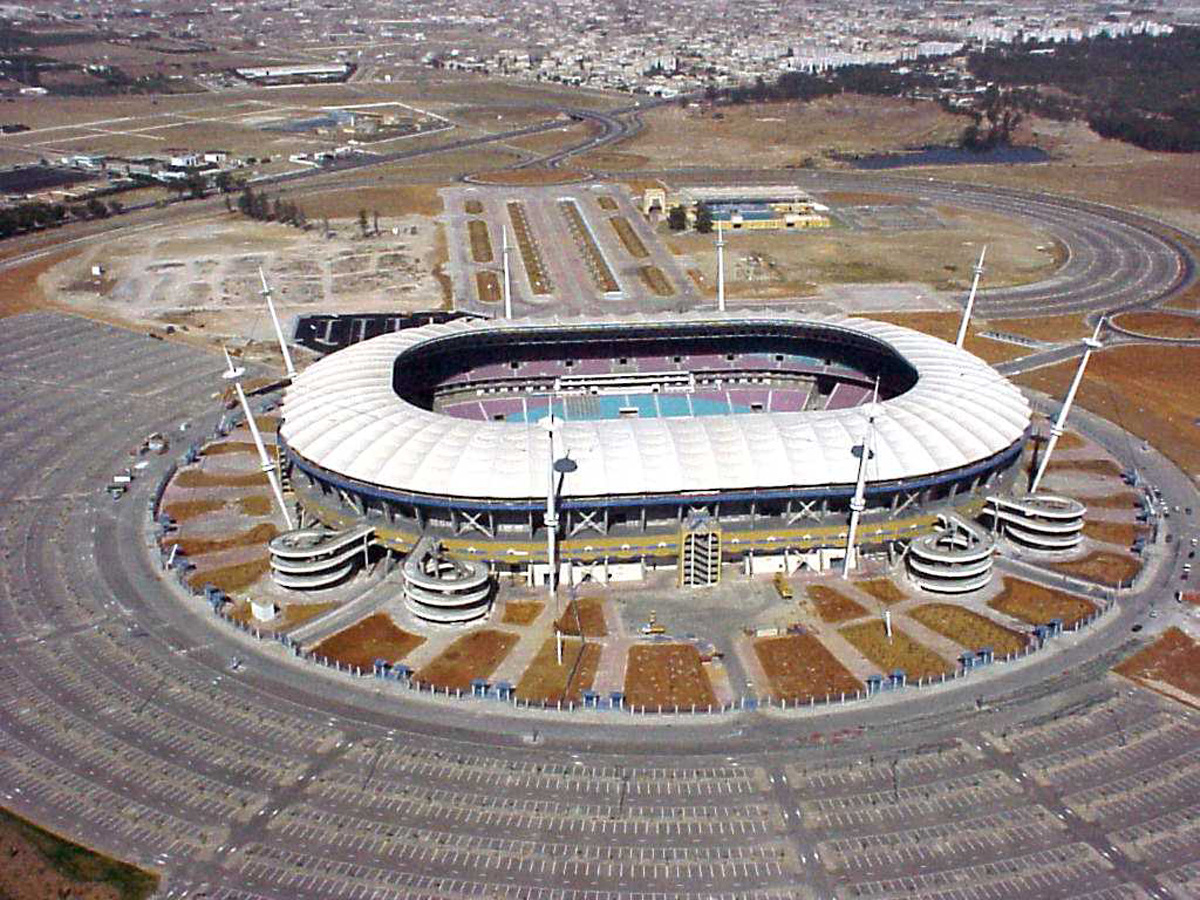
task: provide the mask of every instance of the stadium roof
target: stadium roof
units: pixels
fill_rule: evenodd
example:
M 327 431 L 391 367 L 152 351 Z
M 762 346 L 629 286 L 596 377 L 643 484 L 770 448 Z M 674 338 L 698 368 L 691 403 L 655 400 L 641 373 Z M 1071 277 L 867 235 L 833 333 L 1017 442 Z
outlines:
M 887 344 L 919 372 L 911 390 L 879 404 L 869 481 L 912 479 L 975 464 L 1009 448 L 1022 437 L 1030 422 L 1030 407 L 1017 388 L 980 359 L 945 342 L 899 326 L 864 319 L 805 316 L 785 312 L 720 314 L 695 311 L 681 315 L 575 319 L 461 320 L 409 329 L 367 340 L 324 358 L 299 375 L 285 395 L 280 433 L 292 451 L 317 466 L 350 478 L 401 492 L 475 499 L 514 499 L 546 496 L 548 451 L 546 431 L 540 424 L 466 420 L 422 409 L 399 397 L 393 388 L 393 364 L 400 353 L 430 339 L 493 330 L 533 331 L 587 325 L 759 322 L 791 321 L 863 333 Z M 857 473 L 856 449 L 867 427 L 863 408 L 682 418 L 643 418 L 560 423 L 561 442 L 578 467 L 564 478 L 562 496 L 572 498 L 812 487 L 854 483 Z

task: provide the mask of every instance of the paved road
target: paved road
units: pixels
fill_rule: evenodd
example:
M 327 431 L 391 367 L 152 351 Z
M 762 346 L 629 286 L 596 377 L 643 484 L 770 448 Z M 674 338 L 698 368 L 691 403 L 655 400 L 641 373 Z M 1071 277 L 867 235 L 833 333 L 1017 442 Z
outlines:
M 129 496 L 113 503 L 100 488 L 144 433 L 167 429 L 178 447 L 216 419 L 210 395 L 223 365 L 198 351 L 62 315 L 34 314 L 5 320 L 6 352 L 0 363 L 0 498 L 5 518 L 0 547 L 0 788 L 5 803 L 47 825 L 166 873 L 163 896 L 315 898 L 372 897 L 684 898 L 942 897 L 950 886 L 958 897 L 1186 897 L 1195 895 L 1200 727 L 1184 709 L 1104 678 L 1151 599 L 1167 596 L 1178 574 L 1165 564 L 1144 596 L 1126 598 L 1090 635 L 1064 638 L 1058 651 L 898 703 L 890 697 L 823 715 L 744 714 L 699 726 L 687 720 L 528 720 L 490 702 L 436 705 L 300 667 L 281 650 L 256 650 L 194 602 L 180 602 L 147 553 L 147 499 L 167 459 L 155 457 Z M 1146 475 L 1175 502 L 1200 505 L 1186 479 L 1155 454 L 1136 450 Z M 1080 419 L 1081 426 L 1120 452 L 1129 445 L 1106 424 Z M 227 671 L 233 654 L 247 661 L 238 672 Z

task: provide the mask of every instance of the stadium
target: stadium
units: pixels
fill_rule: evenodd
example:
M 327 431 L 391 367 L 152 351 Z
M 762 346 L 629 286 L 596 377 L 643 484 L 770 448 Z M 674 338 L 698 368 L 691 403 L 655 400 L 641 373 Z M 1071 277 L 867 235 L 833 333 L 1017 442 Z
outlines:
M 577 580 L 632 580 L 660 567 L 679 566 L 681 583 L 712 583 L 722 564 L 739 563 L 749 572 L 826 569 L 846 556 L 847 532 L 871 412 L 869 455 L 863 473 L 862 523 L 852 555 L 888 552 L 937 526 L 939 514 L 978 515 L 987 493 L 1009 486 L 1030 431 L 1030 405 L 1013 385 L 975 356 L 938 339 L 902 327 L 864 319 L 786 314 L 688 314 L 589 319 L 459 320 L 407 329 L 354 344 L 319 361 L 297 377 L 285 396 L 279 442 L 288 478 L 306 518 L 334 529 L 372 529 L 374 543 L 405 554 L 431 534 L 451 556 L 486 563 L 491 572 L 545 580 L 548 571 L 547 512 L 557 531 L 562 575 Z M 557 424 L 551 439 L 544 422 L 552 411 Z

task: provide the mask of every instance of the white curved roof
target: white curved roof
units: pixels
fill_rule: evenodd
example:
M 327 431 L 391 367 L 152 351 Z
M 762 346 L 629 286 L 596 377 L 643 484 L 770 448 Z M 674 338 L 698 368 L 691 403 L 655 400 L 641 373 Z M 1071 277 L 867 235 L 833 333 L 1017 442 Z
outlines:
M 695 311 L 685 314 L 577 319 L 459 320 L 409 329 L 363 341 L 322 359 L 297 376 L 285 395 L 280 432 L 293 452 L 326 470 L 392 490 L 462 498 L 507 499 L 545 497 L 547 486 L 548 437 L 540 424 L 465 420 L 421 409 L 398 397 L 392 386 L 393 363 L 400 352 L 432 338 L 487 330 L 557 328 L 589 324 L 691 322 L 695 323 L 797 321 L 862 332 L 886 343 L 918 370 L 917 384 L 904 394 L 879 404 L 869 481 L 909 479 L 969 465 L 1005 450 L 1021 437 L 1030 422 L 1030 406 L 1015 386 L 980 359 L 941 340 L 898 326 L 864 319 L 799 315 L 785 312 L 721 314 Z M 851 451 L 861 443 L 867 423 L 861 409 L 561 422 L 558 432 L 577 469 L 564 477 L 563 497 L 703 492 L 847 484 L 857 480 L 857 458 Z

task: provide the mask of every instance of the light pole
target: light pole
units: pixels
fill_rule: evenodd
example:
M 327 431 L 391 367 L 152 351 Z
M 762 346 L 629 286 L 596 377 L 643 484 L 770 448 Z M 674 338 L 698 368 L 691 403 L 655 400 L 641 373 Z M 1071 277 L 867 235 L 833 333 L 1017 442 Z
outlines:
M 513 319 L 513 314 L 511 292 L 510 252 L 507 235 L 507 226 L 502 226 L 503 290 L 504 315 L 506 319 Z
M 982 248 L 979 260 L 973 268 L 973 279 L 967 302 L 960 325 L 956 340 L 956 347 L 961 349 L 964 345 L 965 338 L 972 313 L 979 281 L 984 269 L 983 265 L 987 247 Z
M 718 222 L 717 229 L 717 239 L 716 244 L 718 256 L 718 311 L 722 313 L 726 311 L 725 297 L 725 277 L 724 254 L 725 241 L 723 235 L 723 230 Z
M 296 372 L 290 352 L 284 337 L 272 298 L 272 293 L 261 265 L 259 271 L 262 288 L 262 294 L 266 301 L 275 332 L 281 351 L 287 376 L 290 381 L 295 378 Z
M 1059 438 L 1064 433 L 1064 425 L 1073 403 L 1092 352 L 1102 346 L 1099 336 L 1105 321 L 1101 316 L 1092 336 L 1084 340 L 1084 352 L 1058 416 L 1051 429 L 1051 435 L 1030 488 L 1030 493 L 1036 493 L 1048 466 L 1050 458 Z
M 234 366 L 227 348 L 223 348 L 228 368 L 222 377 L 232 383 L 245 417 L 259 456 L 261 471 L 266 475 L 289 532 L 294 527 L 286 505 L 274 466 L 267 453 L 255 420 L 241 384 L 241 378 L 245 372 L 244 368 Z

